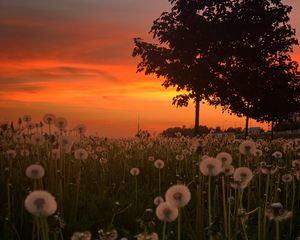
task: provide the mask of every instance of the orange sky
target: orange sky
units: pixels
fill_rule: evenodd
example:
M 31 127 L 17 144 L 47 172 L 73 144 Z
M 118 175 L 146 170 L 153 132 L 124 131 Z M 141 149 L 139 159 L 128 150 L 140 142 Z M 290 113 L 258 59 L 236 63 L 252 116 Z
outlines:
M 0 5 L 0 121 L 15 120 L 24 114 L 31 114 L 34 121 L 39 121 L 45 113 L 51 113 L 68 118 L 70 127 L 80 122 L 85 123 L 91 132 L 97 132 L 101 135 L 110 136 L 131 136 L 136 132 L 138 114 L 140 115 L 141 127 L 152 132 L 159 132 L 167 127 L 187 125 L 192 127 L 194 118 L 194 106 L 178 109 L 171 104 L 172 98 L 176 93 L 171 89 L 166 90 L 161 86 L 162 80 L 136 73 L 136 65 L 138 60 L 131 57 L 134 37 L 150 38 L 147 34 L 154 20 L 165 10 L 170 9 L 167 0 L 50 0 L 46 1 L 34 0 L 27 1 L 21 0 L 1 0 Z M 219 126 L 225 128 L 229 126 L 244 127 L 244 120 L 227 114 L 222 114 L 221 110 L 205 105 L 201 105 L 200 120 L 201 124 L 214 127 Z M 300 15 L 300 2 L 296 0 L 285 0 L 294 6 L 294 10 L 291 16 L 293 27 L 300 30 L 300 18 L 295 16 Z M 300 60 L 300 47 L 295 49 L 294 59 Z M 251 126 L 258 126 L 253 120 Z

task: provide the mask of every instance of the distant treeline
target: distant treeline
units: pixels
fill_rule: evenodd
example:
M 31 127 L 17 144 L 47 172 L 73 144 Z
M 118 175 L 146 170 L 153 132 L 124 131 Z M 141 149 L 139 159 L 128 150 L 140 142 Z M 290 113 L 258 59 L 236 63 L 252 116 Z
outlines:
M 177 127 L 169 128 L 165 130 L 161 133 L 162 136 L 169 137 L 176 137 L 179 133 L 183 136 L 194 136 L 195 132 L 194 133 L 194 128 L 187 128 L 184 126 L 182 127 Z M 235 128 L 231 127 L 225 130 L 222 130 L 221 127 L 211 128 L 204 126 L 200 125 L 202 126 L 199 126 L 199 135 L 204 135 L 210 133 L 228 133 L 241 134 L 243 133 L 243 129 L 241 128 Z M 259 129 L 263 132 L 265 130 L 261 129 Z
M 244 134 L 245 130 L 239 127 L 238 128 L 232 127 L 230 127 L 224 130 L 221 129 L 221 127 L 212 128 L 205 126 L 201 125 L 199 128 L 199 135 L 204 135 L 210 133 L 232 133 L 236 135 L 243 134 Z M 161 133 L 162 136 L 169 137 L 176 137 L 180 132 L 180 135 L 185 136 L 193 136 L 195 135 L 194 130 L 194 128 L 188 128 L 184 126 L 182 127 L 175 127 L 169 128 L 165 130 Z M 274 132 L 289 131 L 300 129 L 300 122 L 290 121 L 286 121 L 279 123 L 274 126 Z M 254 127 L 256 128 L 250 128 L 250 133 L 255 134 L 261 134 L 265 132 L 263 128 L 258 127 Z

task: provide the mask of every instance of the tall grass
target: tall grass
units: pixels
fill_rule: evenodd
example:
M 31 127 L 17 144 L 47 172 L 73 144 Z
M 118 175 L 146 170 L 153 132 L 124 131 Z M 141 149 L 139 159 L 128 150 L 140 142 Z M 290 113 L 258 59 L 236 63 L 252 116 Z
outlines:
M 241 154 L 239 147 L 242 141 L 232 136 L 212 135 L 196 138 L 187 138 L 180 136 L 173 138 L 152 137 L 143 136 L 127 139 L 109 139 L 93 136 L 84 136 L 82 132 L 60 130 L 58 134 L 54 134 L 54 127 L 49 124 L 44 128 L 29 128 L 25 127 L 14 130 L 9 127 L 0 131 L 0 187 L 1 191 L 0 206 L 1 226 L 0 239 L 69 239 L 74 232 L 90 231 L 94 238 L 107 239 L 109 235 L 118 232 L 118 239 L 125 237 L 132 240 L 138 234 L 143 233 L 145 237 L 156 232 L 163 239 L 199 240 L 236 239 L 295 239 L 298 235 L 299 223 L 300 175 L 300 139 L 288 140 L 278 139 L 271 142 L 261 139 L 256 141 L 253 149 L 261 149 L 261 155 L 253 150 Z M 158 220 L 155 214 L 156 206 L 153 201 L 155 197 L 164 195 L 171 185 L 184 184 L 191 190 L 191 200 L 186 207 L 180 209 L 180 218 L 167 224 Z M 216 157 L 219 152 L 227 152 L 233 157 L 232 167 L 248 167 L 253 173 L 253 177 L 245 186 L 239 187 L 232 174 L 225 174 L 223 169 L 215 176 L 205 176 L 199 169 L 199 164 L 205 156 Z M 57 204 L 57 213 L 46 218 L 33 217 L 24 207 L 24 201 L 30 192 L 38 189 L 47 190 L 55 197 Z M 26 176 L 25 171 L 31 164 L 40 164 L 45 170 L 45 176 L 39 180 L 32 180 Z M 77 149 L 84 149 L 87 153 L 87 158 L 74 157 Z M 163 160 L 165 166 L 157 169 L 154 164 L 157 159 Z M 140 172 L 136 175 L 129 174 L 132 168 L 138 168 Z M 272 155 L 276 150 L 283 154 L 279 157 Z M 281 203 L 282 207 L 278 208 L 272 203 Z M 42 140 L 35 140 L 38 135 Z M 42 233 L 36 230 L 41 227 Z

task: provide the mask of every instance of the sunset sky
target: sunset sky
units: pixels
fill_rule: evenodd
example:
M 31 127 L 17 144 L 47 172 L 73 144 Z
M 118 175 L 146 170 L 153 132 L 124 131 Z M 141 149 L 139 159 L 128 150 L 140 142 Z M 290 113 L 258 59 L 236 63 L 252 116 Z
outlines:
M 14 120 L 25 114 L 31 114 L 34 121 L 39 121 L 45 113 L 51 113 L 68 119 L 69 126 L 73 127 L 76 123 L 85 123 L 90 132 L 97 132 L 101 135 L 112 137 L 121 136 L 131 136 L 136 132 L 138 115 L 140 116 L 141 127 L 152 132 L 159 132 L 168 127 L 187 125 L 192 127 L 194 118 L 194 107 L 192 103 L 188 108 L 177 108 L 171 104 L 175 91 L 171 89 L 166 90 L 161 86 L 162 80 L 136 72 L 136 66 L 139 59 L 131 58 L 134 36 L 150 40 L 148 33 L 153 22 L 162 12 L 171 9 L 168 0 L 32 0 L 0 0 L 0 122 Z M 201 125 L 226 127 L 244 127 L 244 120 L 227 114 L 222 114 L 221 110 L 201 104 L 200 120 Z M 300 31 L 300 0 L 286 0 L 285 2 L 292 5 L 294 9 L 291 18 L 293 27 Z M 300 58 L 300 48 L 296 47 L 294 57 L 298 62 Z M 258 126 L 255 122 L 251 120 L 251 126 Z M 300 35 L 297 31 L 298 40 Z

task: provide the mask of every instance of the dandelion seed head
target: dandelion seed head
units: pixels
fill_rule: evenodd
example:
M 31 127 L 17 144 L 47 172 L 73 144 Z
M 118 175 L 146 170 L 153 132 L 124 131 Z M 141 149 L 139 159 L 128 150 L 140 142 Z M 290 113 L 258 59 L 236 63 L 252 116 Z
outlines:
M 165 196 L 166 202 L 167 202 L 174 207 L 179 208 L 181 208 L 188 204 L 191 198 L 191 193 L 188 187 L 184 185 L 180 184 L 178 184 L 170 187 L 166 192 Z
M 175 158 L 176 158 L 176 160 L 180 161 L 184 160 L 184 155 L 182 154 L 177 154 Z
M 139 168 L 133 168 L 130 170 L 130 174 L 133 176 L 137 176 L 141 173 L 140 172 Z
M 55 126 L 60 130 L 64 130 L 67 126 L 67 121 L 66 119 L 62 117 L 57 117 L 59 118 L 56 118 L 55 122 Z
M 56 119 L 56 117 L 52 114 L 46 114 L 45 116 L 44 114 L 43 121 L 44 123 L 50 125 L 50 124 L 54 124 Z
M 251 140 L 246 140 L 242 142 L 239 146 L 239 152 L 243 155 L 247 155 L 252 153 L 250 152 L 253 152 L 256 147 L 254 142 Z
M 44 136 L 40 134 L 35 134 L 31 136 L 31 143 L 36 146 L 40 146 L 44 144 L 45 140 Z
M 261 157 L 263 154 L 262 150 L 254 148 L 251 150 L 251 154 L 256 157 Z
M 15 150 L 11 149 L 9 150 L 7 150 L 6 153 L 9 159 L 15 159 L 17 154 Z
M 27 211 L 36 216 L 50 216 L 54 214 L 57 208 L 57 204 L 54 197 L 48 192 L 46 191 L 33 191 L 26 197 L 25 202 L 24 204 Z
M 31 179 L 40 179 L 44 176 L 45 172 L 44 168 L 40 165 L 36 164 L 33 164 L 29 166 L 26 169 L 26 176 Z
M 161 196 L 157 196 L 156 198 L 155 196 L 153 203 L 154 201 L 154 204 L 158 206 L 160 204 L 164 202 L 164 200 Z
M 232 165 L 224 165 L 223 168 L 223 170 L 222 170 L 226 177 L 227 176 L 231 176 L 234 172 L 235 169 L 234 168 Z
M 154 162 L 154 166 L 159 169 L 165 168 L 164 167 L 165 164 L 164 161 L 159 159 Z
M 272 156 L 276 159 L 281 159 L 283 155 L 282 154 L 280 151 L 276 151 L 272 153 Z
M 19 144 L 23 144 L 25 141 L 24 136 L 20 134 L 15 134 L 13 137 L 13 139 L 14 143 Z
M 251 169 L 246 167 L 238 167 L 240 168 L 236 168 L 233 175 L 234 181 L 239 182 L 245 183 L 247 184 L 251 181 L 253 177 L 253 173 Z
M 76 149 L 74 153 L 74 155 L 75 159 L 80 160 L 86 160 L 88 157 L 88 153 L 85 149 L 81 148 L 77 149 Z
M 221 173 L 222 169 L 222 162 L 219 160 L 215 158 L 209 157 L 205 157 L 200 163 L 199 167 L 202 174 L 206 176 L 216 176 Z
M 79 133 L 77 134 L 84 135 L 86 133 L 87 129 L 85 125 L 83 124 L 78 124 L 75 128 L 75 130 Z
M 292 182 L 293 178 L 293 176 L 291 174 L 287 173 L 282 175 L 282 180 L 284 183 L 288 183 Z
M 264 162 L 262 162 L 260 169 L 262 173 L 268 175 L 266 174 L 270 174 L 272 175 L 276 173 L 278 169 L 278 167 L 270 164 L 269 165 Z
M 25 157 L 29 156 L 30 153 L 28 149 L 22 149 L 20 152 L 21 156 Z
M 221 152 L 217 154 L 216 159 L 219 159 L 223 164 L 224 165 L 230 165 L 232 162 L 232 157 L 229 153 L 225 152 Z
M 74 232 L 71 238 L 71 240 L 91 240 L 92 235 L 89 231 L 85 231 L 83 232 Z
M 27 123 L 31 121 L 32 119 L 30 115 L 24 115 L 23 117 L 23 121 Z
M 174 207 L 167 202 L 162 202 L 156 209 L 156 215 L 160 221 L 170 222 L 175 221 L 178 216 L 178 209 Z

